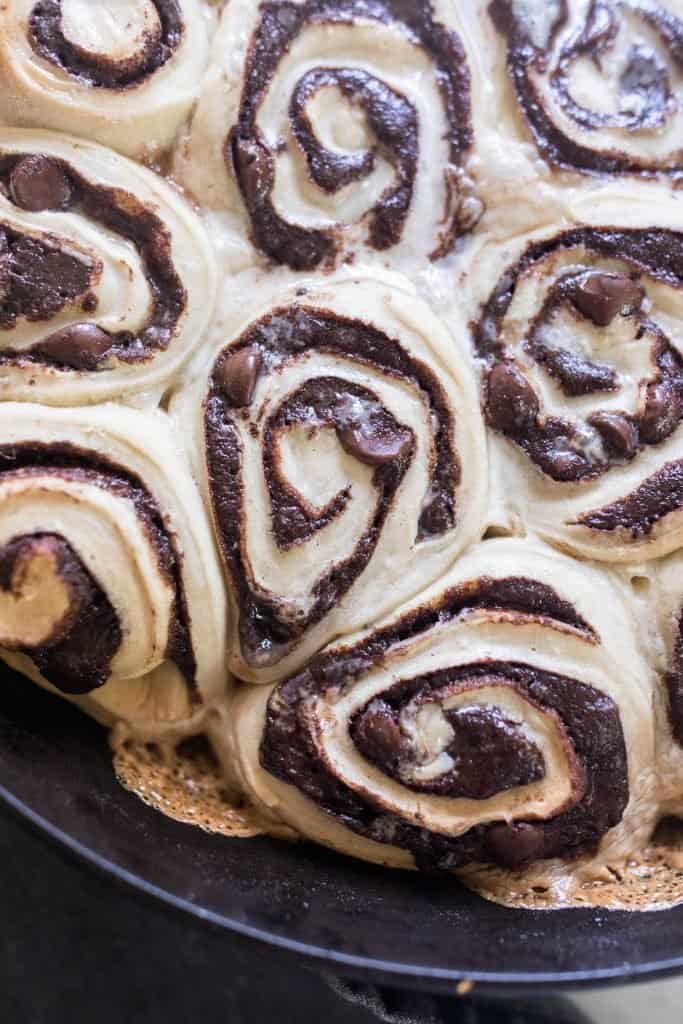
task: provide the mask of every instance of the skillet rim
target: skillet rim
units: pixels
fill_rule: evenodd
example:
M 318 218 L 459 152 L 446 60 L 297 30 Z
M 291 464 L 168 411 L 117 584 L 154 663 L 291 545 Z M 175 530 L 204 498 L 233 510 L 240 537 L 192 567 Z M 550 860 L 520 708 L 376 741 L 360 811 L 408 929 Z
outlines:
M 544 972 L 497 971 L 469 971 L 465 974 L 454 969 L 419 966 L 350 954 L 284 937 L 199 905 L 145 879 L 95 851 L 38 813 L 0 782 L 0 808 L 9 812 L 24 825 L 77 862 L 172 912 L 191 917 L 195 923 L 212 926 L 290 956 L 303 957 L 311 966 L 335 975 L 375 983 L 393 984 L 400 988 L 451 993 L 461 980 L 473 981 L 477 993 L 492 995 L 519 995 L 524 992 L 536 995 L 648 982 L 683 974 L 683 956 L 599 969 Z M 666 915 L 669 910 L 641 912 Z M 541 913 L 553 914 L 552 909 Z

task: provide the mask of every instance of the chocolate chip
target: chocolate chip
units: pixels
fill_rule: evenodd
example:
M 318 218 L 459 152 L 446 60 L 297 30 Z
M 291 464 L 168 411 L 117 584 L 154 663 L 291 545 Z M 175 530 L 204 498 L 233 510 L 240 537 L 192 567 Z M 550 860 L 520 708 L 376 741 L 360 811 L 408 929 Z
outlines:
M 544 470 L 555 480 L 559 482 L 573 481 L 581 478 L 584 474 L 586 467 L 586 460 L 577 453 L 568 449 L 563 449 L 548 450 L 544 455 L 542 465 Z
M 250 139 L 243 139 L 236 135 L 232 138 L 232 160 L 236 177 L 248 204 L 256 204 L 262 201 L 266 190 L 265 183 L 269 182 L 272 177 L 272 158 L 265 147 Z
M 82 370 L 96 370 L 109 350 L 112 346 L 112 338 L 95 324 L 77 323 L 59 330 L 34 348 L 40 355 L 72 368 Z
M 377 700 L 372 703 L 359 717 L 353 727 L 353 737 L 355 745 L 368 760 L 383 767 L 390 767 L 396 765 L 405 747 L 405 740 L 390 708 L 385 702 Z
M 680 422 L 683 411 L 680 398 L 671 381 L 666 378 L 649 385 L 647 392 L 645 407 L 639 418 L 640 434 L 642 440 L 649 444 L 654 444 L 663 440 L 670 435 Z
M 407 432 L 375 432 L 356 425 L 350 425 L 340 429 L 338 433 L 340 443 L 346 452 L 366 464 L 372 466 L 382 466 L 398 461 L 407 455 L 412 445 L 411 435 Z
M 490 426 L 514 436 L 523 432 L 531 426 L 538 415 L 539 405 L 535 392 L 525 377 L 512 362 L 499 362 L 490 371 L 487 383 L 487 413 Z
M 524 823 L 509 825 L 502 824 L 493 826 L 487 834 L 487 844 L 491 858 L 496 863 L 511 868 L 519 867 L 531 861 L 542 859 L 544 855 L 545 839 L 542 827 Z
M 626 458 L 631 458 L 637 452 L 639 443 L 638 426 L 625 414 L 614 412 L 598 412 L 591 416 L 588 421 L 600 434 L 607 447 L 613 454 Z
M 455 519 L 453 505 L 449 495 L 442 493 L 430 496 L 423 505 L 420 515 L 418 535 L 420 539 L 442 535 L 453 528 Z
M 253 346 L 238 350 L 226 356 L 217 367 L 214 378 L 223 395 L 227 398 L 231 406 L 238 408 L 247 406 L 251 403 L 260 374 L 263 362 L 260 350 Z
M 644 289 L 625 274 L 590 271 L 579 276 L 574 283 L 570 293 L 573 303 L 582 314 L 598 326 L 608 326 L 619 313 L 628 313 L 639 307 L 644 297 Z
M 58 163 L 49 157 L 38 155 L 23 157 L 15 166 L 10 177 L 10 194 L 15 204 L 26 210 L 34 212 L 65 209 L 71 202 L 72 190 L 66 175 Z

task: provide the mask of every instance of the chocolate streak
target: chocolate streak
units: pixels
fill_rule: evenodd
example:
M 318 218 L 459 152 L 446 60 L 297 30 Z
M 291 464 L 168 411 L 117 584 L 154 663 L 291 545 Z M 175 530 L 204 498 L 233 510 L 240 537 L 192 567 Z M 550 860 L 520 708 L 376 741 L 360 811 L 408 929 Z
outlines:
M 444 391 L 434 374 L 422 363 L 410 357 L 397 342 L 367 324 L 296 304 L 263 318 L 217 359 L 205 411 L 207 463 L 213 507 L 224 557 L 230 572 L 239 609 L 240 637 L 244 659 L 254 664 L 274 663 L 333 608 L 369 564 L 398 489 L 414 453 L 413 432 L 394 419 L 371 390 L 335 377 L 313 378 L 288 397 L 264 426 L 263 457 L 275 539 L 282 550 L 303 542 L 340 514 L 349 498 L 342 490 L 322 512 L 310 508 L 288 485 L 281 468 L 278 440 L 283 431 L 302 425 L 314 431 L 333 426 L 343 447 L 353 456 L 374 468 L 372 480 L 378 501 L 368 526 L 351 555 L 322 574 L 315 585 L 313 606 L 306 616 L 281 599 L 260 590 L 252 577 L 246 546 L 242 447 L 237 426 L 238 418 L 247 419 L 254 389 L 252 379 L 244 386 L 245 365 L 267 365 L 273 372 L 314 351 L 341 356 L 393 378 L 405 380 L 421 390 L 431 410 L 434 429 L 430 493 L 425 499 L 418 530 L 418 540 L 452 530 L 456 521 L 454 490 L 460 479 L 460 464 L 452 446 L 453 418 Z M 230 384 L 229 366 L 236 366 L 240 383 L 238 394 Z
M 3 153 L 0 148 L 0 191 L 17 204 L 26 206 L 32 172 L 36 174 L 36 185 L 44 186 L 44 168 L 48 163 L 67 182 L 68 188 L 59 192 L 59 208 L 85 216 L 132 243 L 139 254 L 151 293 L 151 307 L 146 324 L 137 335 L 125 330 L 110 334 L 109 349 L 100 344 L 94 358 L 90 352 L 82 368 L 91 369 L 98 367 L 111 357 L 130 363 L 151 359 L 155 351 L 165 350 L 171 343 L 187 304 L 187 293 L 173 265 L 171 236 L 159 216 L 135 197 L 122 189 L 93 184 L 66 161 L 58 158 L 23 154 Z M 17 228 L 0 222 L 0 331 L 12 330 L 19 316 L 34 322 L 48 321 L 65 307 L 79 304 L 85 315 L 94 313 L 98 298 L 93 291 L 102 271 L 101 265 L 93 266 L 66 252 L 66 243 L 46 232 L 41 239 L 21 234 Z M 27 351 L 5 348 L 0 357 L 0 363 L 34 363 L 79 366 L 79 360 L 65 361 L 58 346 L 52 354 L 49 335 Z M 17 179 L 23 184 L 20 196 L 16 189 Z
M 104 54 L 92 52 L 66 39 L 62 26 L 62 0 L 38 0 L 33 7 L 28 22 L 28 37 L 31 47 L 38 56 L 90 86 L 119 90 L 139 85 L 170 60 L 179 47 L 184 33 L 184 25 L 178 0 L 151 0 L 159 19 L 159 29 L 144 34 L 139 52 L 120 60 L 111 59 Z
M 635 1 L 617 5 L 609 0 L 592 0 L 585 23 L 561 50 L 549 76 L 550 86 L 562 111 L 583 130 L 598 131 L 602 128 L 615 128 L 630 132 L 655 131 L 664 125 L 673 108 L 673 93 L 669 73 L 654 49 L 645 44 L 633 44 L 618 86 L 624 107 L 617 115 L 591 111 L 576 102 L 571 95 L 571 76 L 573 65 L 581 59 L 592 59 L 600 68 L 602 59 L 613 48 L 620 29 L 620 15 L 617 8 L 622 6 L 656 32 L 678 73 L 683 72 L 683 22 L 666 9 Z M 498 31 L 506 38 L 508 49 L 508 71 L 515 89 L 519 105 L 538 148 L 545 158 L 557 166 L 590 174 L 680 174 L 683 168 L 679 150 L 671 157 L 661 162 L 637 157 L 617 149 L 594 150 L 575 141 L 554 122 L 533 77 L 548 73 L 549 55 L 558 35 L 566 26 L 569 14 L 568 0 L 547 0 L 547 7 L 554 6 L 555 16 L 544 44 L 533 41 L 531 28 L 513 0 L 491 0 L 489 13 Z M 632 96 L 638 97 L 637 110 L 629 109 Z
M 490 364 L 485 383 L 485 402 L 488 424 L 514 440 L 543 472 L 556 481 L 576 481 L 596 478 L 624 459 L 632 459 L 643 446 L 659 443 L 673 433 L 683 419 L 683 360 L 662 330 L 640 309 L 645 292 L 638 280 L 640 273 L 678 289 L 683 288 L 683 234 L 667 229 L 628 229 L 579 227 L 529 245 L 519 261 L 503 274 L 484 306 L 474 330 L 478 354 Z M 582 426 L 585 431 L 598 431 L 605 445 L 604 455 L 588 454 L 576 443 L 580 421 L 541 415 L 539 398 L 530 383 L 506 351 L 504 336 L 505 320 L 520 281 L 554 253 L 581 247 L 604 258 L 618 259 L 630 267 L 630 275 L 571 269 L 553 284 L 538 316 L 531 322 L 525 345 L 527 352 L 547 369 L 567 396 L 615 390 L 618 381 L 611 367 L 580 358 L 569 350 L 544 345 L 542 332 L 560 310 L 601 327 L 618 315 L 632 317 L 638 338 L 650 346 L 653 372 L 647 383 L 644 407 L 635 415 L 596 412 Z M 597 279 L 596 287 L 591 289 L 591 279 Z
M 76 695 L 90 692 L 106 683 L 110 673 L 110 665 L 122 642 L 122 633 L 117 614 L 107 597 L 67 541 L 57 535 L 39 533 L 18 537 L 0 549 L 0 588 L 6 592 L 14 592 L 20 599 L 22 570 L 35 557 L 49 555 L 59 576 L 68 592 L 70 602 L 67 614 L 43 643 L 37 646 L 20 645 L 10 648 L 27 654 L 45 678 L 64 693 Z
M 501 792 L 538 781 L 545 776 L 545 765 L 541 751 L 525 734 L 523 728 L 495 708 L 475 705 L 442 711 L 444 718 L 453 733 L 451 741 L 443 750 L 455 763 L 453 768 L 428 781 L 419 781 L 411 774 L 419 763 L 412 743 L 400 730 L 401 713 L 411 701 L 405 694 L 399 703 L 392 694 L 389 700 L 374 700 L 353 718 L 350 730 L 353 741 L 364 757 L 382 769 L 384 773 L 413 791 L 446 797 L 479 800 L 490 798 Z M 446 689 L 440 693 L 429 693 L 430 701 L 462 691 Z M 486 769 L 482 772 L 482 751 L 486 758 Z M 467 693 L 474 691 L 468 684 Z
M 189 614 L 181 571 L 182 560 L 157 504 L 138 477 L 100 455 L 66 443 L 28 443 L 0 445 L 0 484 L 10 477 L 29 478 L 49 474 L 65 481 L 76 481 L 91 484 L 131 502 L 156 554 L 160 571 L 173 587 L 176 596 L 171 618 L 166 657 L 177 665 L 187 684 L 193 701 L 198 699 L 196 688 L 196 660 L 192 645 Z M 66 693 L 88 693 L 107 682 L 109 665 L 123 639 L 118 618 L 107 597 L 67 542 L 57 535 L 38 533 L 16 537 L 0 551 L 0 587 L 7 590 L 11 583 L 11 571 L 18 552 L 39 543 L 49 543 L 55 551 L 65 579 L 72 582 L 81 599 L 75 602 L 73 618 L 67 631 L 52 638 L 59 642 L 27 652 L 49 681 Z
M 336 777 L 331 767 L 316 755 L 315 701 L 328 695 L 332 699 L 387 662 L 393 649 L 446 622 L 481 608 L 532 617 L 548 628 L 578 630 L 587 643 L 600 643 L 595 633 L 551 588 L 527 578 L 481 579 L 452 590 L 433 605 L 420 608 L 348 649 L 318 655 L 304 671 L 277 686 L 270 698 L 260 750 L 261 764 L 270 774 L 298 789 L 346 827 L 367 838 L 411 851 L 419 868 L 427 870 L 452 870 L 474 861 L 516 866 L 540 858 L 576 856 L 596 847 L 603 835 L 620 821 L 629 796 L 626 749 L 618 709 L 609 697 L 583 682 L 523 664 L 488 660 L 435 672 L 395 684 L 382 694 L 380 702 L 393 712 L 411 700 L 438 700 L 442 692 L 469 691 L 484 686 L 509 687 L 555 720 L 574 766 L 571 803 L 549 820 L 478 825 L 459 837 L 448 837 L 407 823 L 387 810 L 371 793 L 357 794 Z M 520 778 L 537 776 L 541 766 L 533 752 L 530 762 L 518 766 Z M 363 711 L 349 727 L 362 751 Z M 515 774 L 504 757 L 501 787 Z M 487 746 L 478 751 L 480 767 L 488 769 Z M 391 743 L 391 727 L 385 734 L 384 747 Z M 478 722 L 473 735 L 485 735 Z M 494 749 L 500 750 L 500 740 L 494 739 Z
M 416 4 L 411 0 L 306 0 L 302 3 L 265 0 L 260 4 L 260 20 L 250 45 L 238 121 L 227 139 L 225 153 L 229 169 L 233 170 L 250 217 L 255 244 L 273 260 L 299 270 L 332 265 L 341 245 L 340 230 L 309 229 L 290 224 L 277 213 L 272 198 L 275 180 L 275 158 L 257 124 L 259 109 L 276 74 L 278 66 L 298 36 L 309 25 L 352 25 L 361 18 L 396 27 L 433 58 L 447 119 L 450 167 L 446 176 L 449 196 L 454 184 L 448 174 L 461 167 L 472 143 L 470 108 L 470 81 L 464 50 L 457 35 L 436 22 L 430 0 Z M 383 251 L 399 243 L 412 198 L 419 159 L 418 115 L 410 101 L 372 75 L 361 70 L 323 67 L 308 71 L 299 82 L 290 102 L 291 126 L 307 161 L 311 180 L 329 194 L 370 174 L 380 153 L 395 169 L 395 182 L 382 195 L 369 214 L 369 245 Z M 318 90 L 335 85 L 350 102 L 363 108 L 376 141 L 373 147 L 361 156 L 342 156 L 323 147 L 316 139 L 305 107 Z M 472 225 L 459 224 L 457 212 L 447 212 L 446 223 L 438 246 L 430 258 L 440 258 L 451 250 L 458 235 Z

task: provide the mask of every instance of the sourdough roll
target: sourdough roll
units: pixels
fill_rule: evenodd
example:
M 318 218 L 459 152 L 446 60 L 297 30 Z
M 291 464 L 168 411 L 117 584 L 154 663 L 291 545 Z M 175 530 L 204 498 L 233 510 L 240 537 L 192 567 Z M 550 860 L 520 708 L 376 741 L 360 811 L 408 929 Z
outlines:
M 106 724 L 123 723 L 143 738 L 156 738 L 168 730 L 194 729 L 207 705 L 227 692 L 225 597 L 208 521 L 169 420 L 162 412 L 142 413 L 107 404 L 82 410 L 51 409 L 33 404 L 0 403 L 0 656 L 20 672 L 72 700 Z
M 226 573 L 232 606 L 231 667 L 238 677 L 264 683 L 293 671 L 332 638 L 364 626 L 436 579 L 484 529 L 487 469 L 484 430 L 467 353 L 465 326 L 453 337 L 405 281 L 350 276 L 301 286 L 278 296 L 259 312 L 234 327 L 212 352 L 201 352 L 172 402 L 172 411 L 185 435 L 209 503 Z
M 197 97 L 208 56 L 207 11 L 203 0 L 7 0 L 0 8 L 0 116 L 9 124 L 71 132 L 139 158 L 151 155 L 170 146 Z
M 200 219 L 183 197 L 160 177 L 109 150 L 74 138 L 45 132 L 8 129 L 0 133 L 0 399 L 39 401 L 56 405 L 72 405 L 97 402 L 114 397 L 155 398 L 201 340 L 212 315 L 216 283 L 214 254 Z
M 203 204 L 215 209 L 237 211 L 257 250 L 270 260 L 297 270 L 328 269 L 350 250 L 361 249 L 393 263 L 411 260 L 423 265 L 452 253 L 458 237 L 473 228 L 484 210 L 466 168 L 473 142 L 470 106 L 470 76 L 453 6 L 444 0 L 411 4 L 398 0 L 232 0 L 224 12 L 188 141 L 175 166 L 180 179 Z
M 567 863 L 583 854 L 618 860 L 644 845 L 654 822 L 653 791 L 654 728 L 651 678 L 636 646 L 632 616 L 608 577 L 537 544 L 518 540 L 487 540 L 463 557 L 440 583 L 371 630 L 328 646 L 299 673 L 274 686 L 242 689 L 235 699 L 232 740 L 244 786 L 258 806 L 302 835 L 363 859 L 391 866 L 455 872 L 478 863 L 520 869 L 535 861 L 560 858 Z
M 655 558 L 678 548 L 683 540 L 683 371 L 681 321 L 683 310 L 683 215 L 668 190 L 625 184 L 578 192 L 567 198 L 565 220 L 538 230 L 484 245 L 469 269 L 470 293 L 482 301 L 474 315 L 474 345 L 484 364 L 483 399 L 488 423 L 497 436 L 495 460 L 504 486 L 503 500 L 512 521 L 581 556 L 620 563 Z

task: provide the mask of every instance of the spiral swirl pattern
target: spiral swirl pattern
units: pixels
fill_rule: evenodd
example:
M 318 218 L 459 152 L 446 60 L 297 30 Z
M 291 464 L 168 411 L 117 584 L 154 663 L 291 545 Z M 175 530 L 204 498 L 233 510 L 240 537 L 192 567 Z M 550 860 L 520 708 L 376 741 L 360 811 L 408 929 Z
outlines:
M 465 167 L 472 145 L 469 74 L 462 45 L 453 25 L 454 15 L 440 8 L 438 17 L 431 2 L 410 5 L 402 0 L 271 0 L 258 4 L 237 0 L 225 12 L 186 153 L 180 161 L 180 178 L 210 206 L 239 208 L 247 216 L 253 242 L 270 259 L 298 270 L 333 267 L 341 253 L 363 246 L 367 252 L 385 253 L 392 258 L 440 259 L 452 250 L 459 235 L 473 227 L 483 211 Z
M 678 321 L 683 283 L 683 227 L 676 205 L 662 193 L 632 190 L 626 215 L 621 190 L 605 189 L 597 198 L 587 194 L 570 210 L 576 226 L 546 229 L 523 236 L 504 246 L 490 246 L 477 273 L 480 290 L 489 289 L 474 333 L 478 351 L 486 363 L 484 395 L 488 423 L 511 443 L 500 449 L 508 473 L 522 478 L 520 513 L 547 538 L 593 558 L 620 561 L 658 557 L 681 543 L 681 420 L 683 416 L 683 362 L 680 354 Z
M 22 404 L 0 404 L 0 644 L 3 658 L 33 678 L 73 698 L 104 721 L 128 721 L 144 733 L 191 722 L 200 714 L 205 701 L 222 693 L 225 687 L 225 604 L 209 528 L 202 506 L 165 417 L 106 406 L 72 411 Z
M 495 0 L 487 6 L 489 15 L 506 42 L 508 72 L 520 112 L 541 154 L 553 165 L 587 174 L 665 174 L 678 176 L 683 168 L 680 145 L 681 118 L 680 87 L 683 75 L 683 19 L 673 11 L 681 5 L 643 0 Z
M 61 405 L 94 402 L 120 394 L 162 388 L 201 338 L 212 312 L 215 283 L 214 258 L 200 220 L 179 195 L 155 175 L 107 150 L 74 139 L 38 132 L 7 130 L 0 141 L 0 389 L 3 398 L 37 400 Z
M 445 581 L 367 634 L 324 650 L 302 672 L 271 688 L 252 688 L 238 697 L 233 740 L 246 788 L 267 811 L 309 837 L 366 859 L 397 866 L 455 871 L 477 862 L 517 868 L 539 859 L 565 858 L 621 846 L 625 834 L 633 840 L 635 816 L 642 815 L 642 799 L 649 794 L 653 731 L 649 677 L 634 646 L 631 617 L 606 578 L 528 541 L 487 541 L 460 560 Z
M 0 10 L 0 112 L 7 123 L 82 134 L 131 156 L 143 156 L 169 147 L 197 97 L 208 56 L 208 42 L 202 0 L 51 0 L 8 0 Z
M 203 354 L 192 386 L 181 391 L 172 407 L 195 449 L 204 453 L 199 472 L 205 480 L 235 608 L 232 669 L 242 678 L 259 681 L 282 677 L 336 635 L 349 632 L 392 607 L 438 576 L 482 527 L 486 485 L 486 459 L 482 423 L 466 358 L 435 316 L 408 290 L 373 279 L 349 279 L 297 290 L 273 302 L 259 317 L 236 328 L 229 346 L 222 343 L 207 371 Z M 194 421 L 194 438 L 186 428 Z

